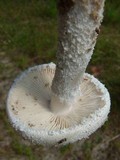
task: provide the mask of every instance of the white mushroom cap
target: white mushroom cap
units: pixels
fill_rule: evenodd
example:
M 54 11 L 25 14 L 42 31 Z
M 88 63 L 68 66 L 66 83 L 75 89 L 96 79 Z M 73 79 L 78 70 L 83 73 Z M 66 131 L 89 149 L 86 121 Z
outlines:
M 80 86 L 82 95 L 72 108 L 71 111 L 66 114 L 60 115 L 51 112 L 49 108 L 50 101 L 51 97 L 51 86 L 55 71 L 55 64 L 51 63 L 50 64 L 46 64 L 33 67 L 22 73 L 14 82 L 9 92 L 7 102 L 7 112 L 11 122 L 17 131 L 18 130 L 25 137 L 38 144 L 51 145 L 58 145 L 72 143 L 76 141 L 81 139 L 86 138 L 100 127 L 101 127 L 106 120 L 110 109 L 110 99 L 109 94 L 107 90 L 102 83 L 100 83 L 97 79 L 92 76 L 88 74 L 84 74 L 84 79 Z

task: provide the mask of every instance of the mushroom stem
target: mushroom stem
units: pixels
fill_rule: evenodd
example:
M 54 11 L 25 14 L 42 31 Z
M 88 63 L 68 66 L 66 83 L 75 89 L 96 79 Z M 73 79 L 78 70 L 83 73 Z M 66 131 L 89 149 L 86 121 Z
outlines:
M 52 91 L 53 95 L 51 99 L 51 107 L 53 111 L 58 110 L 63 110 L 62 105 L 64 106 L 68 106 L 67 111 L 70 105 L 70 103 L 74 103 L 78 98 L 82 94 L 80 90 L 80 85 L 82 81 L 86 68 L 89 62 L 95 46 L 96 42 L 97 35 L 99 34 L 99 29 L 103 16 L 104 0 L 59 0 L 58 4 L 59 22 L 59 32 L 57 56 L 57 62 L 55 76 L 53 80 L 52 87 Z M 69 105 L 63 105 L 63 103 L 67 104 Z

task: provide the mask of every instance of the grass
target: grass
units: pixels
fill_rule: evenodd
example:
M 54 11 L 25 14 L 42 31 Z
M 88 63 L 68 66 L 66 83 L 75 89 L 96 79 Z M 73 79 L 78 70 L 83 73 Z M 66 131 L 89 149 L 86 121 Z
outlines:
M 105 16 L 104 23 L 107 25 L 111 25 L 112 24 L 113 25 L 118 24 L 116 25 L 120 24 L 120 9 L 119 0 L 108 0 L 106 1 L 105 12 Z
M 99 78 L 104 83 L 105 83 L 111 94 L 112 100 L 116 100 L 118 104 L 119 98 L 120 91 L 118 86 L 120 86 L 120 73 L 119 75 L 120 70 L 119 66 L 120 62 L 120 53 L 119 55 L 120 47 L 120 30 L 117 25 L 113 28 L 114 27 L 103 26 L 101 30 L 101 33 L 98 39 L 94 54 L 93 53 L 93 57 L 90 63 L 90 65 L 102 66 L 101 67 L 102 72 Z
M 27 157 L 27 159 L 32 160 L 36 160 L 36 157 L 34 155 L 33 148 L 26 145 L 22 143 L 21 142 L 20 136 L 14 132 L 14 130 L 9 123 L 7 119 L 5 111 L 1 111 L 0 114 L 0 118 L 4 124 L 4 128 L 7 132 L 7 136 L 9 137 L 9 135 L 12 139 L 9 151 L 10 152 L 12 153 L 13 152 L 15 153 L 13 154 L 20 155 Z M 6 155 L 7 150 L 1 150 L 0 148 L 0 156 L 2 155 Z M 2 141 L 2 137 L 1 139 L 0 141 Z
M 0 42 L 0 46 L 1 50 L 7 52 L 8 54 L 12 59 L 14 61 L 18 62 L 17 66 L 23 68 L 27 67 L 27 64 L 29 64 L 29 59 L 31 63 L 33 58 L 37 57 L 45 59 L 53 58 L 55 54 L 56 50 L 57 38 L 57 23 L 56 18 L 57 16 L 56 5 L 54 0 L 50 1 L 36 1 L 24 1 L 20 0 L 19 2 L 11 1 L 7 1 L 7 6 L 5 2 L 6 1 L 0 1 Z M 25 56 L 24 60 L 23 61 L 23 57 Z
M 1 0 L 0 3 L 0 52 L 5 52 L 12 62 L 17 69 L 24 70 L 30 66 L 42 63 L 47 63 L 51 61 L 55 62 L 55 55 L 57 48 L 57 19 L 56 0 L 19 0 L 20 1 Z M 101 32 L 98 39 L 93 56 L 87 70 L 88 72 L 92 73 L 91 66 L 100 66 L 101 73 L 98 77 L 102 82 L 106 84 L 107 88 L 109 89 L 112 100 L 112 115 L 109 121 L 102 127 L 101 131 L 109 133 L 109 127 L 110 129 L 116 124 L 113 132 L 118 132 L 114 130 L 119 126 L 119 100 L 120 90 L 118 86 L 120 86 L 120 76 L 119 72 L 120 68 L 120 30 L 120 6 L 118 0 L 106 0 L 105 17 L 101 28 Z M 21 139 L 19 137 L 10 126 L 7 120 L 5 115 L 5 111 L 0 111 L 0 118 L 4 124 L 5 128 L 3 129 L 7 130 L 8 136 L 12 137 L 11 148 L 12 152 L 18 155 L 25 155 L 28 159 L 33 160 L 37 159 L 34 155 L 34 148 L 25 145 L 20 142 Z M 90 156 L 93 145 L 88 140 L 82 147 L 84 154 L 84 159 L 90 159 Z M 72 150 L 72 146 L 68 145 L 60 149 L 60 152 L 62 155 L 67 154 Z M 101 136 L 96 135 L 95 139 L 96 143 L 100 143 L 102 140 Z M 2 73 L 4 69 L 4 65 L 0 63 L 0 73 Z M 0 151 L 0 155 L 6 154 L 6 151 L 1 149 Z M 119 147 L 119 144 L 115 144 L 115 147 Z M 42 154 L 41 148 L 39 150 Z M 2 140 L 1 136 L 0 140 Z
M 24 155 L 28 157 L 29 159 L 30 160 L 36 159 L 35 158 L 35 157 L 33 153 L 31 148 L 27 146 L 22 144 L 16 139 L 15 138 L 12 142 L 11 146 L 14 151 L 17 155 Z

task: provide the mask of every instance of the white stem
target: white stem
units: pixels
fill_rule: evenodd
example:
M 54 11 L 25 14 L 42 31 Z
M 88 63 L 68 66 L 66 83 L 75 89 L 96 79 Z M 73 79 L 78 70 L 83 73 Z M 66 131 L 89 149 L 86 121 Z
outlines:
M 52 87 L 53 96 L 51 102 L 51 107 L 53 110 L 57 109 L 56 103 L 61 105 L 57 105 L 61 111 L 60 106 L 62 106 L 62 100 L 66 105 L 68 102 L 68 108 L 70 103 L 75 101 L 80 95 L 81 94 L 80 89 L 80 84 L 83 78 L 83 75 L 90 60 L 96 41 L 97 36 L 99 33 L 99 29 L 103 16 L 104 0 L 59 0 L 58 6 L 59 16 L 59 38 L 57 56 L 57 64 L 56 69 L 55 76 L 53 80 Z

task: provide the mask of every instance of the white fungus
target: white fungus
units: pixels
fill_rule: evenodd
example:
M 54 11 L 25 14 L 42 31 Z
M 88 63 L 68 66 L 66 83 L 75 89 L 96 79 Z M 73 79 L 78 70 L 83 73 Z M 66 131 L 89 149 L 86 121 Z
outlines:
M 38 144 L 51 145 L 63 145 L 74 142 L 83 138 L 87 138 L 100 127 L 102 126 L 107 119 L 110 108 L 110 97 L 108 92 L 104 85 L 91 75 L 85 73 L 86 68 L 91 58 L 99 31 L 100 24 L 103 18 L 103 14 L 104 0 L 92 0 L 88 1 L 84 0 L 69 0 L 74 5 L 70 8 L 66 8 L 71 4 L 65 6 L 64 14 L 60 5 L 59 22 L 59 36 L 57 56 L 57 66 L 53 63 L 46 64 L 37 66 L 30 68 L 21 74 L 14 82 L 9 92 L 7 100 L 7 112 L 11 122 L 15 129 L 19 131 L 23 136 L 27 138 L 33 142 Z M 60 1 L 61 3 L 64 1 Z M 67 3 L 68 1 L 64 2 Z
M 49 101 L 51 97 L 51 86 L 52 80 L 54 76 L 55 70 L 55 65 L 52 63 L 49 64 L 36 66 L 27 70 L 20 75 L 15 81 L 10 90 L 7 101 L 7 111 L 12 124 L 18 130 L 26 137 L 32 141 L 39 144 L 55 145 L 59 143 L 63 139 L 65 140 L 59 144 L 72 143 L 79 139 L 86 138 L 103 124 L 107 120 L 107 116 L 109 112 L 110 108 L 110 99 L 109 94 L 106 88 L 97 79 L 92 76 L 88 74 L 84 74 L 84 78 L 80 86 L 81 88 L 82 96 L 79 97 L 79 100 L 75 105 L 74 102 L 71 111 L 66 114 L 59 115 L 51 112 L 49 108 Z

